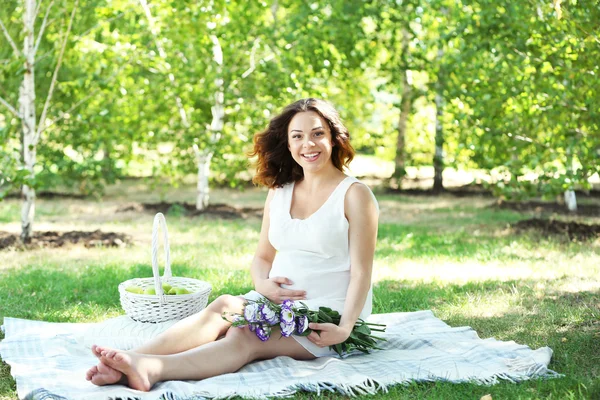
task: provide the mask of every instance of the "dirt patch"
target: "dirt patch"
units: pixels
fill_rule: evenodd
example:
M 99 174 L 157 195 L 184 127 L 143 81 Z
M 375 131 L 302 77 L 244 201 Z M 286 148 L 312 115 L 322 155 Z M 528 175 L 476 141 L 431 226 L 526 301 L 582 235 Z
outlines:
M 51 199 L 86 199 L 90 196 L 74 193 L 66 193 L 50 191 L 41 191 L 36 193 L 36 198 Z M 23 197 L 21 193 L 8 193 L 5 198 L 10 199 L 22 199 Z
M 402 194 L 418 196 L 435 196 L 447 194 L 457 197 L 469 197 L 474 196 L 494 198 L 493 192 L 481 184 L 474 183 L 458 186 L 449 186 L 445 187 L 439 192 L 435 192 L 430 188 L 421 188 L 414 184 L 408 184 L 403 188 L 391 187 L 388 181 L 381 180 L 379 181 L 373 181 L 374 186 L 379 186 L 385 189 L 386 193 L 395 194 Z M 600 190 L 594 189 L 586 192 L 576 191 L 577 198 L 596 199 L 600 198 Z M 532 201 L 524 203 L 543 204 L 552 204 L 539 201 Z M 554 203 L 557 209 L 561 207 L 566 208 L 560 204 Z M 512 202 L 504 202 L 507 203 L 514 203 Z M 585 209 L 585 206 L 580 207 Z
M 441 195 L 451 195 L 457 197 L 493 197 L 492 193 L 481 185 L 477 184 L 469 184 L 460 186 L 448 187 L 444 187 L 440 192 L 436 192 L 429 188 L 421 188 L 414 184 L 408 185 L 402 188 L 392 187 L 390 186 L 389 182 L 381 182 L 380 186 L 385 187 L 385 192 L 391 194 L 401 194 L 417 196 L 435 197 Z
M 125 247 L 133 242 L 130 236 L 122 233 L 104 232 L 97 230 L 91 232 L 81 231 L 59 232 L 52 231 L 44 232 L 34 232 L 30 243 L 23 245 L 20 240 L 19 235 L 6 232 L 0 232 L 0 250 L 9 248 L 24 249 L 47 248 L 57 248 L 69 245 L 82 245 L 87 248 L 96 247 Z
M 210 218 L 221 219 L 246 219 L 250 217 L 262 218 L 263 208 L 239 208 L 224 204 L 210 204 L 205 210 L 199 211 L 193 204 L 177 202 L 173 203 L 163 202 L 159 203 L 132 203 L 117 209 L 117 212 L 127 212 L 131 211 L 138 212 L 146 212 L 155 213 L 160 212 L 165 214 L 193 216 L 203 215 Z
M 565 235 L 571 240 L 591 240 L 600 237 L 600 225 L 594 224 L 586 224 L 575 222 L 570 222 L 547 219 L 541 219 L 535 218 L 533 219 L 522 220 L 512 225 L 511 227 L 517 231 L 534 230 L 542 233 L 546 235 Z
M 394 194 L 400 194 L 415 196 L 436 197 L 442 195 L 451 195 L 455 197 L 487 197 L 492 198 L 493 196 L 491 192 L 470 187 L 462 187 L 458 188 L 444 188 L 439 192 L 435 192 L 431 189 L 419 189 L 415 188 L 399 189 L 388 188 L 385 193 Z
M 590 204 L 577 204 L 577 212 L 570 212 L 564 204 L 544 202 L 540 201 L 512 202 L 503 201 L 492 207 L 497 207 L 501 209 L 508 209 L 523 212 L 550 213 L 569 215 L 591 216 L 600 217 L 600 205 Z

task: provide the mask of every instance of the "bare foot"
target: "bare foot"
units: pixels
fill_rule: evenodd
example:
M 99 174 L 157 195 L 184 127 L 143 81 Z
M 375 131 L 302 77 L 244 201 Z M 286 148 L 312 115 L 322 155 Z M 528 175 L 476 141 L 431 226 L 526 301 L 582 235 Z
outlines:
M 117 350 L 103 349 L 100 353 L 101 364 L 104 364 L 126 376 L 128 386 L 134 389 L 142 391 L 149 391 L 156 381 L 152 377 L 147 367 L 147 363 L 144 362 L 146 359 L 144 355 Z
M 99 386 L 115 384 L 119 383 L 123 384 L 127 384 L 126 378 L 122 372 L 118 371 L 111 367 L 101 362 L 98 365 L 91 368 L 87 371 L 86 376 L 86 380 L 90 381 L 94 384 Z
M 98 358 L 102 357 L 101 356 L 101 352 L 103 349 L 103 348 L 94 344 L 93 344 L 91 348 L 92 353 Z

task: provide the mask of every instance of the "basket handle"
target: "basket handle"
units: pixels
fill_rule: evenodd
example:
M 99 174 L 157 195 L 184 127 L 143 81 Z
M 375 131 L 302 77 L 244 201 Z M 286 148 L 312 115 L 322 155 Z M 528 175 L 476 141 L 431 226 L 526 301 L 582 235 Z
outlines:
M 156 294 L 160 297 L 162 303 L 163 295 L 163 290 L 160 277 L 160 273 L 158 263 L 158 243 L 159 225 L 162 229 L 163 233 L 163 242 L 165 253 L 165 267 L 163 277 L 164 280 L 172 277 L 170 255 L 170 250 L 168 238 L 168 232 L 164 215 L 160 212 L 155 215 L 152 233 L 152 266 L 155 288 Z

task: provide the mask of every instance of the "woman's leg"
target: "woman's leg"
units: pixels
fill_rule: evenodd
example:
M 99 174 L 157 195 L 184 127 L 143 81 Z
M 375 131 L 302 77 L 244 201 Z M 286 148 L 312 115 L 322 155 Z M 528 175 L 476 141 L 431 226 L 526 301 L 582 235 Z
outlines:
M 179 353 L 216 340 L 220 336 L 224 335 L 231 324 L 221 318 L 224 311 L 238 313 L 242 312 L 245 300 L 241 297 L 224 295 L 219 297 L 200 312 L 178 322 L 160 335 L 141 346 L 132 350 L 135 353 L 162 355 Z M 86 374 L 86 379 L 98 385 L 122 383 L 122 373 L 110 367 L 101 361 L 97 366 L 90 368 Z M 92 353 L 99 358 L 106 348 L 92 345 Z
M 148 391 L 156 382 L 170 380 L 198 380 L 222 374 L 236 371 L 250 362 L 261 359 L 268 359 L 283 355 L 298 359 L 311 359 L 316 358 L 292 338 L 276 337 L 263 343 L 247 328 L 231 328 L 225 338 L 184 352 L 170 355 L 151 355 L 115 350 L 103 350 L 100 357 L 101 362 L 126 376 L 128 386 L 139 390 Z M 273 333 L 278 336 L 278 329 Z
M 137 353 L 161 355 L 173 354 L 185 351 L 213 341 L 224 335 L 231 324 L 222 318 L 223 312 L 241 313 L 242 312 L 245 301 L 242 297 L 227 295 L 221 295 L 200 312 L 179 321 L 164 332 L 141 346 L 131 350 Z M 95 346 L 91 349 L 97 357 L 104 348 Z
M 173 354 L 185 351 L 216 340 L 219 337 L 224 335 L 231 324 L 227 321 L 223 320 L 222 316 L 224 312 L 241 313 L 243 309 L 245 301 L 242 297 L 227 295 L 222 295 L 209 304 L 205 309 L 178 322 L 161 334 L 143 345 L 133 350 L 138 353 L 162 355 Z

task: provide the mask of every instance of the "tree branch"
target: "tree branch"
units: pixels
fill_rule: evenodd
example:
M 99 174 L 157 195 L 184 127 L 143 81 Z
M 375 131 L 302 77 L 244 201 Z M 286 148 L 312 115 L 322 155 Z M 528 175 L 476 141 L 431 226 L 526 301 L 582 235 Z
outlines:
M 122 12 L 111 18 L 104 20 L 103 20 L 79 35 L 74 36 L 74 40 L 78 40 L 85 36 L 90 32 L 95 29 L 99 26 L 104 23 L 109 23 L 117 19 L 122 18 L 125 14 L 126 13 Z
M 256 68 L 255 55 L 257 46 L 256 46 L 258 39 L 256 39 L 253 45 L 250 57 L 250 66 L 240 77 L 240 79 L 244 79 L 250 75 Z M 260 62 L 267 62 L 275 58 L 275 53 L 270 46 L 266 45 L 272 53 L 268 55 L 260 60 Z M 227 89 L 230 90 L 236 87 L 240 80 L 236 78 L 227 86 Z
M 33 143 L 37 143 L 41 134 L 44 129 L 45 121 L 48 109 L 53 93 L 54 89 L 57 79 L 58 72 L 62 63 L 64 52 L 72 26 L 75 14 L 78 6 L 79 0 L 76 0 L 75 4 L 72 11 L 59 56 L 54 72 L 48 93 L 41 116 L 39 122 L 38 127 Z
M 54 4 L 54 0 L 52 0 L 52 1 L 48 7 L 38 34 L 34 49 L 34 57 L 37 52 L 41 39 L 46 27 L 47 21 L 51 8 Z M 40 6 L 41 4 L 41 0 L 40 1 Z
M 241 76 L 242 79 L 246 78 L 249 75 L 253 72 L 256 67 L 255 60 L 256 49 L 259 47 L 259 38 L 256 38 L 253 44 L 250 56 L 250 66 Z
M 34 20 L 36 19 L 42 4 L 43 0 L 38 0 L 37 3 L 34 15 Z
M 100 91 L 101 89 L 98 87 L 82 99 L 80 100 L 67 110 L 63 114 L 63 115 L 53 120 L 46 126 L 41 130 L 40 134 L 44 132 L 44 131 L 58 122 L 65 118 L 67 114 L 69 114 Z M 130 65 L 133 60 L 133 55 L 127 62 L 120 66 L 118 70 L 108 79 L 102 83 L 107 84 L 114 80 L 126 66 Z
M 579 29 L 590 37 L 599 44 L 600 44 L 600 40 L 597 36 L 592 33 L 591 33 L 586 30 L 579 24 L 576 21 L 572 20 L 577 28 L 579 28 Z
M 18 118 L 21 118 L 21 116 L 18 111 L 5 100 L 1 97 L 0 98 L 0 104 L 2 104 Z
M 51 19 L 50 20 L 46 25 L 46 28 L 50 27 L 50 26 L 58 20 L 60 20 L 67 11 L 67 10 L 63 8 L 62 10 L 55 18 Z
M 34 62 L 34 66 L 37 66 L 39 62 L 43 61 L 45 59 L 51 55 L 53 51 L 51 50 L 49 50 L 41 56 L 36 58 Z
M 1 19 L 0 20 L 0 27 L 1 27 L 6 38 L 9 42 L 15 54 L 15 56 L 20 57 L 22 56 L 22 54 L 14 41 L 7 30 Z

